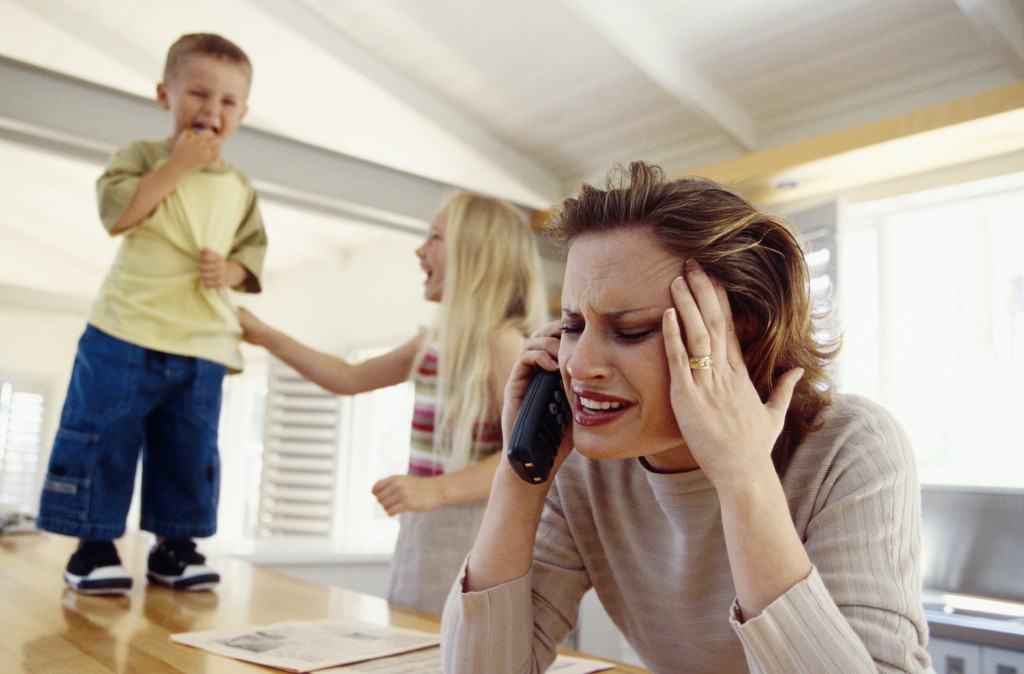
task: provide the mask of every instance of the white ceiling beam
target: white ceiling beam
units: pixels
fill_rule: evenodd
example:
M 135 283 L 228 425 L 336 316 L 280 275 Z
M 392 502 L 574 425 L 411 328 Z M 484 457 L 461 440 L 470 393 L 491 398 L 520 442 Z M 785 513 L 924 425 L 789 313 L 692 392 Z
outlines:
M 20 5 L 23 9 L 36 15 L 41 20 L 83 43 L 89 45 L 108 56 L 117 63 L 134 72 L 147 81 L 152 81 L 152 91 L 155 96 L 156 86 L 155 74 L 162 74 L 164 64 L 161 58 L 153 56 L 152 52 L 141 48 L 123 33 L 112 29 L 95 18 L 93 8 L 87 4 L 73 0 L 52 0 L 42 3 L 31 0 L 8 0 Z M 140 12 L 145 10 L 140 6 Z
M 392 169 L 243 125 L 236 133 L 227 152 L 230 160 L 243 168 L 258 186 L 265 184 L 270 192 L 280 192 L 310 203 L 312 207 L 363 222 L 419 235 L 451 187 L 439 182 Z M 0 56 L 0 137 L 88 158 L 108 157 L 110 152 L 136 138 L 156 138 L 166 136 L 166 114 L 154 101 Z
M 686 63 L 664 32 L 641 17 L 630 0 L 562 0 L 613 47 L 674 98 L 723 131 L 745 152 L 756 151 L 758 144 L 756 128 L 752 118 L 726 94 Z
M 29 287 L 0 284 L 0 309 L 7 310 L 16 310 L 32 314 L 43 314 L 51 317 L 55 314 L 60 316 L 72 318 L 76 322 L 80 322 L 82 318 L 88 317 L 93 301 L 93 297 L 86 295 L 74 295 Z
M 536 207 L 560 200 L 562 196 L 561 183 L 555 176 L 497 137 L 480 122 L 469 118 L 463 111 L 437 97 L 421 84 L 399 73 L 376 58 L 301 0 L 247 0 L 253 5 L 358 72 L 395 98 L 406 103 L 437 125 L 486 157 L 488 161 L 532 193 L 535 202 L 521 205 Z M 12 0 L 41 16 L 67 33 L 103 52 L 148 80 L 155 73 L 162 72 L 163 59 L 154 60 L 150 54 L 94 18 L 81 3 L 69 0 L 60 3 L 59 11 L 31 0 Z
M 561 184 L 556 176 L 495 135 L 493 131 L 452 103 L 438 96 L 424 85 L 377 58 L 302 0 L 248 0 L 255 5 L 349 67 L 362 74 L 369 80 L 397 99 L 409 105 L 440 128 L 445 130 L 486 157 L 491 162 L 537 195 L 538 203 L 552 203 L 563 198 Z
M 957 6 L 970 20 L 981 35 L 999 54 L 1007 68 L 1018 78 L 1024 78 L 1024 3 L 1019 0 L 955 0 Z

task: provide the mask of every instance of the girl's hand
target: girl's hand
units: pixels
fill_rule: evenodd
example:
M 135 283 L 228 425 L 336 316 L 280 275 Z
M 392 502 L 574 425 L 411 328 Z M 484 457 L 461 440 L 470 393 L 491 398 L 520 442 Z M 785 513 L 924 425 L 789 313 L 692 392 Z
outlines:
M 259 346 L 265 346 L 265 335 L 270 331 L 270 327 L 242 306 L 237 309 L 237 316 L 243 331 L 242 337 L 244 341 Z
M 677 276 L 670 287 L 674 306 L 663 315 L 663 333 L 671 380 L 670 392 L 674 412 L 684 440 L 695 460 L 718 489 L 768 471 L 774 472 L 769 455 L 782 428 L 795 385 L 804 372 L 801 368 L 791 370 L 779 378 L 767 403 L 762 402 L 750 378 L 737 335 L 728 298 L 724 289 L 712 280 L 694 260 L 688 260 L 685 266 L 686 279 Z M 690 360 L 710 356 L 709 367 L 700 368 L 701 363 Z
M 395 475 L 381 480 L 373 485 L 372 492 L 390 517 L 405 512 L 426 512 L 443 505 L 443 498 L 439 481 L 435 478 L 404 475 Z

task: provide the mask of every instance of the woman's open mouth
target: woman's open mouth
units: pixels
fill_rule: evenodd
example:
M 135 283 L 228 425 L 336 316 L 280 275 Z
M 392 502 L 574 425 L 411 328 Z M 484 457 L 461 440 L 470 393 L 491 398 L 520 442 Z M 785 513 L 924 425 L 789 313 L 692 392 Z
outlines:
M 584 392 L 583 390 L 574 388 L 573 393 L 575 394 L 574 421 L 583 426 L 594 426 L 611 422 L 621 416 L 634 404 L 626 400 L 593 392 Z
M 617 409 L 622 406 L 622 402 L 602 401 L 598 401 L 580 397 L 580 402 L 583 407 L 588 410 L 602 410 Z

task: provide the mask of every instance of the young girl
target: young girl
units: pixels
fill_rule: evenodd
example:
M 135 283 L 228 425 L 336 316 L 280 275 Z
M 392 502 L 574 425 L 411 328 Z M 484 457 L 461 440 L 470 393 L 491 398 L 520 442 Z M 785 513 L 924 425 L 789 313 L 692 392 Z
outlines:
M 238 313 L 247 341 L 264 347 L 312 381 L 338 394 L 353 394 L 393 385 L 411 378 L 416 383 L 409 474 L 387 477 L 373 486 L 373 492 L 390 516 L 401 514 L 400 532 L 392 564 L 388 600 L 440 615 L 448 591 L 478 529 L 502 445 L 500 418 L 504 387 L 524 339 L 545 320 L 545 305 L 539 258 L 534 233 L 518 210 L 499 200 L 459 192 L 450 198 L 432 219 L 425 243 L 416 251 L 426 275 L 424 296 L 440 305 L 437 325 L 390 352 L 357 364 L 315 350 L 266 325 L 244 309 Z

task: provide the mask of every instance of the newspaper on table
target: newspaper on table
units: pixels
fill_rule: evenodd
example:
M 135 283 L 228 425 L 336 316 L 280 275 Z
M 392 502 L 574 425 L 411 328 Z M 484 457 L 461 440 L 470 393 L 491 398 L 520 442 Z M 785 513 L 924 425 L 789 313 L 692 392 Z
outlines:
M 316 674 L 443 674 L 439 647 L 422 650 L 322 671 Z M 547 670 L 547 674 L 589 674 L 613 668 L 612 664 L 585 658 L 569 656 L 560 654 Z
M 317 671 L 322 674 L 442 674 L 439 637 L 433 634 L 407 629 L 374 625 L 352 620 L 334 619 L 317 621 L 288 621 L 264 627 L 249 627 L 231 630 L 213 630 L 170 635 L 172 641 L 238 660 L 298 673 Z M 613 668 L 612 664 L 584 658 L 559 655 L 547 672 L 561 674 L 589 674 Z
M 350 620 L 331 619 L 316 621 L 287 621 L 264 627 L 248 627 L 231 630 L 211 630 L 170 635 L 172 641 L 231 658 L 297 673 L 309 672 L 398 654 L 438 645 L 440 641 L 438 635 L 407 629 L 381 626 Z

